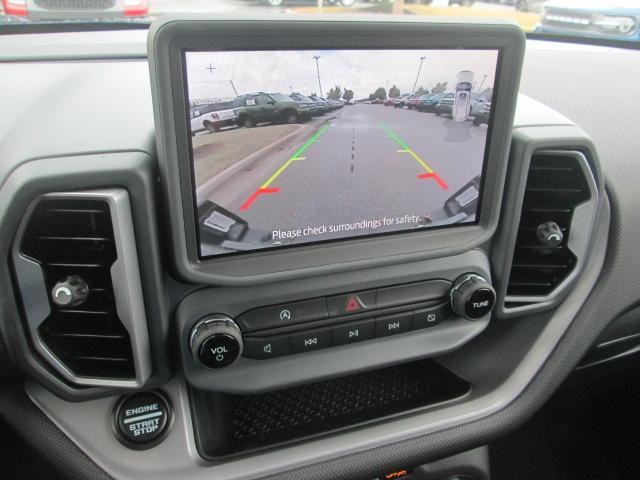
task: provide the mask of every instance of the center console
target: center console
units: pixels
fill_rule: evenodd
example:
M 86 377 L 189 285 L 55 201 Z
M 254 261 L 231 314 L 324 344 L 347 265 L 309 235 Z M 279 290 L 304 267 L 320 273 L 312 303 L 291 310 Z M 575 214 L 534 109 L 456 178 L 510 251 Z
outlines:
M 522 34 L 514 27 L 402 22 L 221 22 L 168 21 L 154 27 L 150 35 L 150 57 L 165 204 L 171 223 L 172 258 L 177 276 L 201 286 L 185 294 L 175 309 L 176 346 L 188 391 L 196 449 L 206 460 L 218 462 L 402 416 L 464 399 L 472 384 L 430 358 L 458 350 L 487 329 L 497 299 L 487 248 L 498 226 L 522 51 Z
M 205 366 L 215 369 L 227 367 L 236 361 L 241 355 L 253 359 L 267 359 L 375 339 L 433 327 L 455 315 L 471 320 L 482 318 L 490 312 L 495 303 L 495 292 L 488 282 L 477 274 L 469 273 L 459 278 L 452 284 L 444 280 L 425 281 L 333 296 L 310 299 L 255 309 L 242 313 L 235 321 L 224 315 L 213 315 L 202 319 L 192 329 L 189 341 L 191 351 L 196 359 Z M 242 331 L 247 332 L 243 340 L 241 335 Z
M 362 370 L 449 351 L 468 341 L 486 328 L 495 299 L 493 288 L 483 279 L 491 277 L 486 257 L 480 251 L 472 251 L 460 256 L 429 260 L 399 267 L 389 266 L 372 270 L 371 278 L 362 278 L 361 272 L 347 272 L 329 277 L 265 285 L 257 290 L 251 286 L 200 290 L 186 297 L 175 313 L 180 337 L 182 361 L 187 378 L 200 388 L 222 391 L 249 393 Z M 425 270 L 431 274 L 426 280 Z
M 176 312 L 179 350 L 187 382 L 200 390 L 231 393 L 257 393 L 451 352 L 482 332 L 496 303 L 489 260 L 481 246 L 493 236 L 498 220 L 522 46 L 520 31 L 509 26 L 448 25 L 436 23 L 329 23 L 308 20 L 303 22 L 165 22 L 150 32 L 150 47 L 156 115 L 162 127 L 157 134 L 170 217 L 175 268 L 184 279 L 218 286 L 199 290 L 184 298 Z M 322 90 L 322 77 L 341 80 L 347 86 Z M 243 158 L 236 140 L 261 147 Z M 394 89 L 377 88 L 381 78 L 396 78 Z M 432 85 L 432 89 L 411 87 L 411 81 Z M 200 132 L 207 124 L 213 135 Z

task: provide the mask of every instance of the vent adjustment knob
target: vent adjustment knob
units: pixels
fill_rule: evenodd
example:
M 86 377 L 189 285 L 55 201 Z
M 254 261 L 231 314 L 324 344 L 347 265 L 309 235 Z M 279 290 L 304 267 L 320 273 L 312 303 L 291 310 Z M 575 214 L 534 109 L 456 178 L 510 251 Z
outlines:
M 450 301 L 452 310 L 460 316 L 470 320 L 479 319 L 490 313 L 495 304 L 496 298 L 495 290 L 484 278 L 477 274 L 473 273 L 467 273 L 456 279 L 450 292 Z
M 72 275 L 62 279 L 56 283 L 51 292 L 52 300 L 57 306 L 63 308 L 76 307 L 84 303 L 87 299 L 89 295 L 89 288 L 86 282 L 80 277 L 76 275 Z
M 552 221 L 548 221 L 543 223 L 538 226 L 536 231 L 538 239 L 544 246 L 551 247 L 557 247 L 561 245 L 564 238 L 564 235 L 560 227 L 557 223 Z
M 192 329 L 189 339 L 189 346 L 193 356 L 196 361 L 209 368 L 218 369 L 232 365 L 240 356 L 243 348 L 242 335 L 240 330 L 236 323 L 229 317 L 222 315 L 211 315 L 197 322 Z

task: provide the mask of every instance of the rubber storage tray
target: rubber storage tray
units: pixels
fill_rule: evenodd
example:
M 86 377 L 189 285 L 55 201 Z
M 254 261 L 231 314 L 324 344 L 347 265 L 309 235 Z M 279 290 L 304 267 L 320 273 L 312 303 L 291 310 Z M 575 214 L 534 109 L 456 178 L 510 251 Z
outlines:
M 257 395 L 230 395 L 190 389 L 190 396 L 196 441 L 201 456 L 209 460 L 218 461 L 234 456 L 268 448 L 404 414 L 462 397 L 470 391 L 470 384 L 431 360 L 424 360 Z

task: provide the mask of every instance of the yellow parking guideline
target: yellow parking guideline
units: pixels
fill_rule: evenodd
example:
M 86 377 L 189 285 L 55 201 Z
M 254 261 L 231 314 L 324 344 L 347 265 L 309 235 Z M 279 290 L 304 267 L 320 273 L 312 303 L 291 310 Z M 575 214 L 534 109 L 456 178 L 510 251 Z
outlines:
M 284 171 L 289 165 L 289 164 L 293 162 L 293 158 L 290 158 L 260 187 L 262 189 L 266 188 Z
M 408 152 L 427 172 L 428 173 L 433 173 L 433 171 L 426 162 L 423 161 L 414 151 L 410 149 Z
M 307 159 L 305 157 L 299 157 L 304 151 L 317 141 L 320 136 L 328 129 L 328 125 L 325 125 L 292 155 L 271 177 L 260 187 L 261 189 L 268 188 L 271 183 L 294 161 Z
M 388 137 L 391 138 L 402 147 L 402 150 L 397 150 L 398 153 L 408 153 L 424 168 L 427 173 L 434 173 L 433 169 L 411 149 L 408 145 L 386 126 L 380 122 L 379 125 L 386 132 Z

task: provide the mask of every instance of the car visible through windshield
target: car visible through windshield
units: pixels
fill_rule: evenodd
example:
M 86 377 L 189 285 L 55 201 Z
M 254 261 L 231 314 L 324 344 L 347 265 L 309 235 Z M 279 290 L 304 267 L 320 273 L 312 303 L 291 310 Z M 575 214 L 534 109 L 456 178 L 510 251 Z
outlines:
M 629 0 L 618 0 L 610 2 L 606 2 L 595 0 L 554 0 L 546 3 L 541 21 L 534 31 L 541 34 L 554 34 L 637 42 L 640 41 L 640 30 L 638 26 L 640 21 L 640 2 Z
M 59 24 L 83 23 L 116 25 L 121 24 L 145 25 L 164 15 L 186 13 L 251 15 L 258 14 L 389 14 L 415 16 L 466 17 L 510 19 L 521 26 L 525 32 L 543 36 L 554 37 L 562 36 L 593 41 L 640 42 L 640 0 L 486 0 L 482 1 L 472 0 L 214 0 L 88 0 L 80 2 L 76 0 L 0 0 L 0 25 Z M 396 96 L 415 95 L 419 97 L 433 92 L 408 91 Z M 410 105 L 417 108 L 420 103 L 416 100 Z M 316 105 L 317 112 L 327 106 Z M 322 92 L 313 92 L 318 96 L 323 97 Z M 296 92 L 281 92 L 288 95 Z

